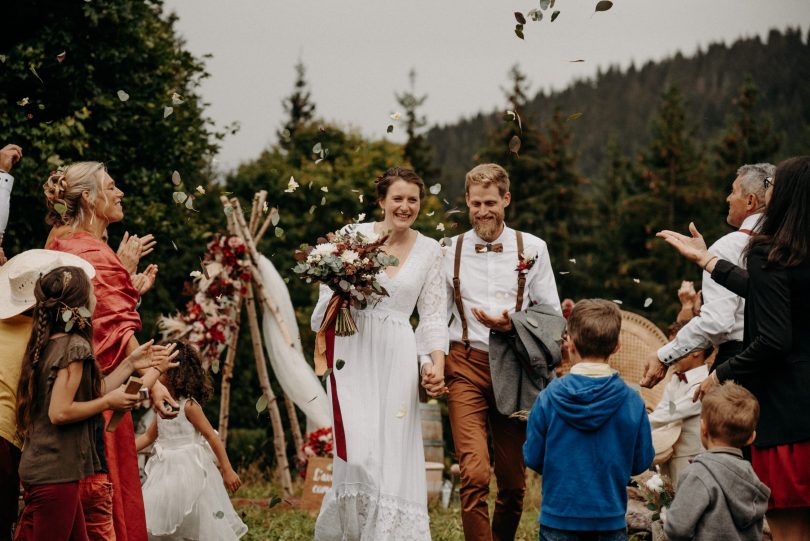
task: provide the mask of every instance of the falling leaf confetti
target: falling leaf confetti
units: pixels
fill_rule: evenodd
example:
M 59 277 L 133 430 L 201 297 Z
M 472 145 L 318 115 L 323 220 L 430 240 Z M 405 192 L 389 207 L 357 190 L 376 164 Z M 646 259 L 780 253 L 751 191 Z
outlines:
M 335 367 L 337 370 L 341 370 L 345 365 L 345 361 L 342 359 L 337 359 L 335 363 Z
M 366 213 L 360 213 L 357 217 L 357 221 L 360 222 L 361 222 L 365 219 L 366 215 Z
M 560 14 L 560 12 L 559 10 L 555 10 L 552 14 L 550 21 L 553 22 L 557 19 Z
M 567 120 L 572 121 L 576 120 L 582 116 L 584 114 L 581 112 L 577 112 L 572 114 L 567 117 Z
M 648 298 L 645 299 L 644 304 L 644 308 L 648 308 L 653 302 L 653 299 L 648 297 Z
M 175 106 L 179 105 L 185 102 L 181 95 L 176 92 L 174 92 L 171 97 L 172 104 Z
M 431 211 L 427 213 L 426 212 L 426 216 L 430 217 L 434 215 L 435 213 L 435 211 Z
M 390 118 L 395 121 L 399 121 L 401 118 L 401 114 L 400 112 L 396 112 L 392 114 L 391 113 Z
M 541 21 L 543 17 L 543 12 L 537 9 L 531 9 L 527 14 L 531 20 L 537 22 L 537 21 Z
M 514 12 L 514 15 L 516 20 L 518 24 L 524 25 L 527 23 L 526 19 L 522 13 L 520 12 Z
M 30 99 L 27 97 L 25 97 L 18 101 L 17 102 L 18 105 L 23 107 L 27 106 L 30 102 Z
M 257 413 L 261 413 L 265 410 L 267 409 L 268 403 L 266 396 L 262 394 L 257 401 L 255 406 Z
M 397 412 L 396 417 L 401 419 L 405 417 L 407 412 L 406 407 L 404 402 L 402 402 L 399 411 Z
M 516 25 L 516 26 L 514 31 L 516 36 L 522 40 L 525 39 L 524 36 L 523 29 L 523 25 L 520 24 Z
M 508 144 L 508 147 L 511 152 L 517 155 L 520 149 L 521 145 L 521 140 L 517 135 L 513 135 Z
M 641 283 L 640 282 L 640 279 L 638 278 L 633 278 L 633 282 L 637 284 Z
M 56 56 L 57 61 L 60 63 L 61 63 L 65 60 L 66 56 L 66 51 L 63 51 Z
M 613 302 L 620 305 L 624 303 L 622 301 L 617 299 L 613 299 Z
M 200 185 L 199 185 L 196 187 L 196 191 L 201 195 L 205 195 L 206 192 L 204 188 Z
M 440 223 L 436 225 L 436 230 L 441 231 L 445 231 L 445 225 L 442 223 Z
M 163 108 L 163 117 L 164 119 L 173 114 L 173 107 L 167 106 Z
M 441 185 L 440 183 L 436 183 L 431 186 L 430 185 L 429 192 L 434 195 L 438 195 L 440 193 L 441 189 Z
M 569 262 L 574 263 L 572 264 L 576 264 L 576 260 L 575 258 L 571 258 L 570 260 L 569 258 Z
M 189 276 L 193 278 L 198 279 L 202 277 L 203 275 L 201 271 L 196 270 L 189 272 Z
M 180 174 L 177 170 L 172 173 L 172 183 L 176 186 L 180 186 L 182 182 Z
M 117 92 L 117 96 L 121 102 L 125 102 L 129 100 L 130 96 L 128 93 L 123 90 L 118 90 Z
M 386 131 L 388 133 L 392 133 L 394 129 L 394 126 L 392 125 L 388 125 Z
M 586 61 L 583 59 L 577 59 L 575 60 L 571 60 L 568 62 L 573 63 L 582 63 Z
M 287 188 L 284 193 L 292 193 L 300 186 L 298 182 L 296 182 L 293 176 L 291 176 L 289 182 L 288 180 Z
M 327 186 L 324 186 L 319 189 L 323 192 L 329 193 L 328 192 L 329 190 Z
M 601 0 L 596 4 L 595 11 L 596 12 L 601 12 L 606 11 L 612 8 L 613 6 L 613 2 L 609 0 Z
M 284 235 L 284 229 L 280 227 L 275 227 L 274 232 L 276 237 L 278 238 L 282 238 Z

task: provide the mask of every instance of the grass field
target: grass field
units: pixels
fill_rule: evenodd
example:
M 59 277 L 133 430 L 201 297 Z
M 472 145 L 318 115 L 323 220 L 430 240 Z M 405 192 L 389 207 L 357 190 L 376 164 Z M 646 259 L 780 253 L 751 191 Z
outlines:
M 249 528 L 248 534 L 241 539 L 245 541 L 312 541 L 314 534 L 315 516 L 303 511 L 297 510 L 287 502 L 283 502 L 271 508 L 263 506 L 258 503 L 239 503 L 236 508 Z M 433 541 L 460 541 L 464 539 L 459 508 L 457 500 L 449 509 L 444 509 L 438 504 L 430 507 L 430 521 Z M 537 520 L 540 498 L 540 478 L 532 472 L 530 476 L 524 510 L 516 540 L 521 541 L 535 541 L 538 537 Z M 239 472 L 244 484 L 235 497 L 267 501 L 281 493 L 279 485 L 268 480 L 263 473 L 255 469 Z M 490 513 L 494 505 L 496 486 L 493 481 L 490 497 Z M 296 495 L 300 494 L 303 482 L 296 480 Z

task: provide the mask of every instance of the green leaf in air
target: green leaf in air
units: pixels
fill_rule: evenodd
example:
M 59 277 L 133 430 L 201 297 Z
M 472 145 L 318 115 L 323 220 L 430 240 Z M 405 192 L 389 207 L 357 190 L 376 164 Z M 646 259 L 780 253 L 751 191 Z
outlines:
M 523 40 L 524 39 L 523 26 L 524 25 L 518 24 L 515 28 L 514 33 L 515 31 L 516 36 Z
M 343 359 L 339 359 L 335 362 L 335 366 L 337 370 L 341 370 L 345 365 L 345 361 Z
M 258 414 L 259 414 L 266 410 L 268 405 L 268 402 L 266 397 L 263 393 L 257 401 L 255 407 Z
M 558 10 L 556 10 L 552 13 L 550 21 L 553 22 L 559 17 L 560 11 Z
M 541 21 L 543 17 L 543 12 L 538 9 L 532 9 L 526 14 L 534 21 Z
M 527 23 L 526 19 L 522 13 L 520 12 L 514 12 L 514 15 L 516 20 L 518 24 L 524 25 Z

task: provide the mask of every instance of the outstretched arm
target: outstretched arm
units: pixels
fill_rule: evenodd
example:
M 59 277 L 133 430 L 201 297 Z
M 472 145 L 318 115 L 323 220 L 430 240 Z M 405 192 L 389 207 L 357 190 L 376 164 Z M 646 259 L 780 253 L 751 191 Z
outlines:
M 185 410 L 186 416 L 191 423 L 203 436 L 209 444 L 219 462 L 222 471 L 223 479 L 226 488 L 232 492 L 237 491 L 241 484 L 241 481 L 233 469 L 229 460 L 224 446 L 205 415 L 200 405 L 195 400 L 188 400 L 185 404 Z
M 150 445 L 156 440 L 157 436 L 157 417 L 154 417 L 152 422 L 147 430 L 144 434 L 137 436 L 135 442 L 137 451 L 140 451 Z

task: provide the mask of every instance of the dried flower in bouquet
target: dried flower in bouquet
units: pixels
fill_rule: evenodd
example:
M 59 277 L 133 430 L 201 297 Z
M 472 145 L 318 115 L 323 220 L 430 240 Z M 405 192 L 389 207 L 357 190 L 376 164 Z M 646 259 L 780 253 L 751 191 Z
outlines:
M 386 253 L 383 248 L 388 235 L 363 234 L 351 226 L 341 231 L 328 234 L 326 238 L 320 238 L 315 246 L 303 245 L 295 254 L 297 264 L 293 270 L 301 278 L 308 283 L 319 282 L 329 287 L 334 293 L 333 299 L 337 310 L 334 333 L 338 336 L 349 336 L 358 332 L 349 310 L 349 305 L 359 310 L 389 294 L 378 280 L 378 276 L 386 267 L 399 265 L 398 258 Z

